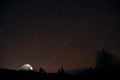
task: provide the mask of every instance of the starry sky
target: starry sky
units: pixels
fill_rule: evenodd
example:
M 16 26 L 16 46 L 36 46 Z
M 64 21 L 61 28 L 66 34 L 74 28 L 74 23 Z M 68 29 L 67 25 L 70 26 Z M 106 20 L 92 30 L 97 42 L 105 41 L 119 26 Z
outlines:
M 59 68 L 58 67 L 62 66 L 67 70 L 81 68 L 94 67 L 95 63 L 95 55 L 97 50 L 99 50 L 104 49 L 113 54 L 119 57 L 120 57 L 120 33 L 119 18 L 118 1 L 116 0 L 0 0 L 0 55 L 0 68 L 19 69 L 23 64 L 27 63 L 31 64 L 34 68 L 38 69 L 39 67 L 43 67 L 48 71 L 55 71 Z

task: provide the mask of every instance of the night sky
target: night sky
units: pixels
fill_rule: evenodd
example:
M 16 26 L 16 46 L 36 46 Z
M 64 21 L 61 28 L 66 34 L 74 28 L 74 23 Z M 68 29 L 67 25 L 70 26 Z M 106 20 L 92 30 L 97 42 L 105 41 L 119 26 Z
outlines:
M 19 69 L 23 64 L 27 63 L 31 64 L 34 68 L 38 69 L 39 67 L 43 67 L 48 71 L 55 71 L 59 68 L 58 67 L 62 66 L 67 70 L 73 69 L 80 68 L 94 67 L 95 63 L 95 55 L 97 50 L 99 50 L 104 49 L 113 54 L 119 57 L 120 57 L 120 36 L 119 15 L 118 4 L 117 0 L 0 0 L 0 55 L 0 68 Z

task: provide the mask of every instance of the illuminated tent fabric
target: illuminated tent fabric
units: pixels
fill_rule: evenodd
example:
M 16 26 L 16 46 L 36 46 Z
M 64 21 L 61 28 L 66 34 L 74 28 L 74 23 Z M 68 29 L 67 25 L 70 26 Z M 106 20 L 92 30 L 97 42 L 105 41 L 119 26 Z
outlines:
M 22 70 L 29 71 L 33 70 L 32 66 L 29 64 L 25 64 L 18 70 Z

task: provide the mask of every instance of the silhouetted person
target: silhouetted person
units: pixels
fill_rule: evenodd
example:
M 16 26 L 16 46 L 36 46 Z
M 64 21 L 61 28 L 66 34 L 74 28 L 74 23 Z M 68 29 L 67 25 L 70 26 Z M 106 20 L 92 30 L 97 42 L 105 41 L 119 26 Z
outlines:
M 46 73 L 44 69 L 40 67 L 39 72 L 39 73 L 43 74 Z

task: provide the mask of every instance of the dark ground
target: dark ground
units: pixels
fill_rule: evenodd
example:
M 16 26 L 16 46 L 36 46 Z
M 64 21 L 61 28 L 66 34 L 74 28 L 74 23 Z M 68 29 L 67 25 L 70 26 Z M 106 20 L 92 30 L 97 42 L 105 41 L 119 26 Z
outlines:
M 5 69 L 0 69 L 0 80 L 110 80 L 108 79 L 115 80 L 120 80 L 120 75 L 119 77 L 120 73 L 120 69 L 119 68 L 117 69 L 86 69 L 86 71 L 84 73 L 75 75 L 71 75 L 64 72 L 62 73 L 57 72 L 59 73 L 42 73 L 34 71 L 20 71 Z

